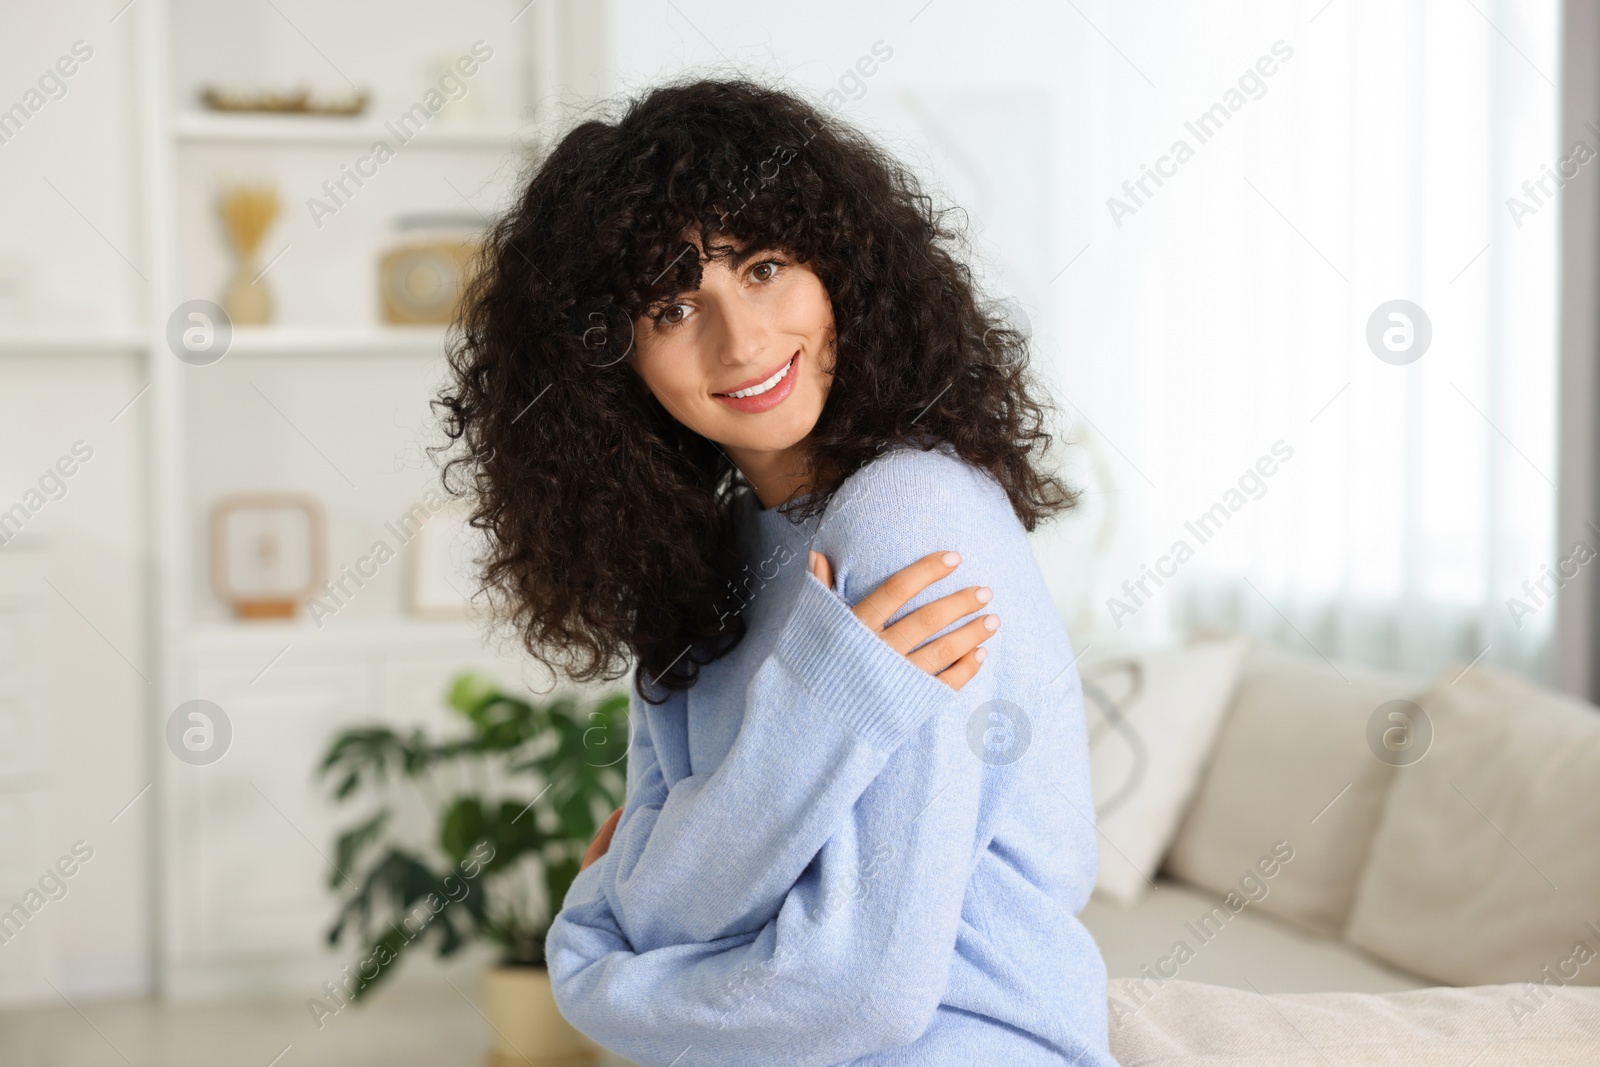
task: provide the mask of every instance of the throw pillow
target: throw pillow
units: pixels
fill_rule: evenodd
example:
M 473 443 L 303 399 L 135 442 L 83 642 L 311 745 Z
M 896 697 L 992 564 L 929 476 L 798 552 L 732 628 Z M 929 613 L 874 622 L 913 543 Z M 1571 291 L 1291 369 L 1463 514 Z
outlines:
M 1367 740 L 1368 721 L 1388 701 L 1414 697 L 1428 685 L 1426 679 L 1325 660 L 1255 641 L 1245 656 L 1234 701 L 1197 795 L 1168 858 L 1166 870 L 1179 879 L 1221 894 L 1233 889 L 1240 874 L 1277 840 L 1286 841 L 1295 851 L 1256 906 L 1321 936 L 1338 937 L 1345 925 L 1395 767 L 1376 757 Z
M 1246 640 L 1236 637 L 1184 646 L 1137 650 L 1100 650 L 1090 638 L 1078 663 L 1087 720 L 1100 855 L 1096 889 L 1117 902 L 1131 905 L 1147 889 L 1180 824 L 1229 706 Z
M 1432 746 L 1419 761 L 1397 768 L 1345 933 L 1346 940 L 1410 971 L 1446 983 L 1465 985 L 1518 982 L 1600 985 L 1600 731 L 1600 712 L 1592 705 L 1481 664 L 1465 672 L 1457 665 L 1443 669 L 1419 702 L 1431 721 Z

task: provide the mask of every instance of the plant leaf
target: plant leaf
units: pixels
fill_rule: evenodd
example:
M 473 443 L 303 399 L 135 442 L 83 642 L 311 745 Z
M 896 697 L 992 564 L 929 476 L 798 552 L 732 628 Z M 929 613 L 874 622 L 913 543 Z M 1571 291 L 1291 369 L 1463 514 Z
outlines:
M 456 798 L 446 809 L 441 819 L 439 837 L 440 848 L 455 864 L 460 864 L 479 841 L 489 837 L 489 822 L 480 800 L 473 796 L 462 796 Z
M 355 869 L 362 853 L 379 839 L 386 827 L 392 811 L 384 806 L 372 818 L 340 835 L 336 842 L 337 864 L 329 873 L 329 888 L 337 888 L 343 876 L 341 872 Z

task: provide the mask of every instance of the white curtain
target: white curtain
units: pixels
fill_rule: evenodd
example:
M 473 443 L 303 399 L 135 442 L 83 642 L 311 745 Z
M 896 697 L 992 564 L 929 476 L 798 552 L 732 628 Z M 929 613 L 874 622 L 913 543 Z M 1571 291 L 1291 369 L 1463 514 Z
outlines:
M 1596 182 L 1600 164 L 1557 143 L 1559 6 L 1554 0 L 1443 0 L 1128 6 L 1080 1 L 1079 91 L 1069 95 L 1056 163 L 1069 213 L 1059 276 L 1049 284 L 1058 327 L 1042 342 L 1082 449 L 1069 470 L 1092 488 L 1086 509 L 1104 546 L 1073 622 L 1076 637 L 1168 636 L 1202 625 L 1239 627 L 1311 653 L 1430 673 L 1450 661 L 1496 663 L 1547 678 L 1556 570 L 1578 542 L 1600 551 L 1600 530 L 1554 530 L 1558 191 L 1552 172 Z M 1368 341 L 1369 318 L 1396 299 L 1419 306 L 1432 332 L 1425 352 L 1393 353 L 1381 342 L 1421 338 L 1421 316 L 1380 317 L 1380 358 Z M 1062 538 L 1082 544 L 1096 535 L 1080 518 Z M 1068 556 L 1040 551 L 1047 573 Z

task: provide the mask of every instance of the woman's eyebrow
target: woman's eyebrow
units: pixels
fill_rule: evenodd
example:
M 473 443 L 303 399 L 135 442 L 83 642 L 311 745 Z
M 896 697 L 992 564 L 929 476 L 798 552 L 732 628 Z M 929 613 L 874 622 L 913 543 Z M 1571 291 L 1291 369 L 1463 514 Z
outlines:
M 750 261 L 764 254 L 770 254 L 781 251 L 777 246 L 763 244 L 749 243 L 743 250 L 734 252 L 730 257 L 729 261 L 732 268 L 736 270 L 740 268 Z

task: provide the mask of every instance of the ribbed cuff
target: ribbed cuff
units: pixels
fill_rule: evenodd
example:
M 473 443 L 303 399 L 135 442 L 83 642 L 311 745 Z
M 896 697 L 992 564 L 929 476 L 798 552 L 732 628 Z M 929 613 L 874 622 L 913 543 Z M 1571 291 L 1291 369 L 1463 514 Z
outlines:
M 891 752 L 956 696 L 958 692 L 910 662 L 860 621 L 845 601 L 810 574 L 803 574 L 792 612 L 773 652 L 796 676 L 813 696 L 876 748 Z

